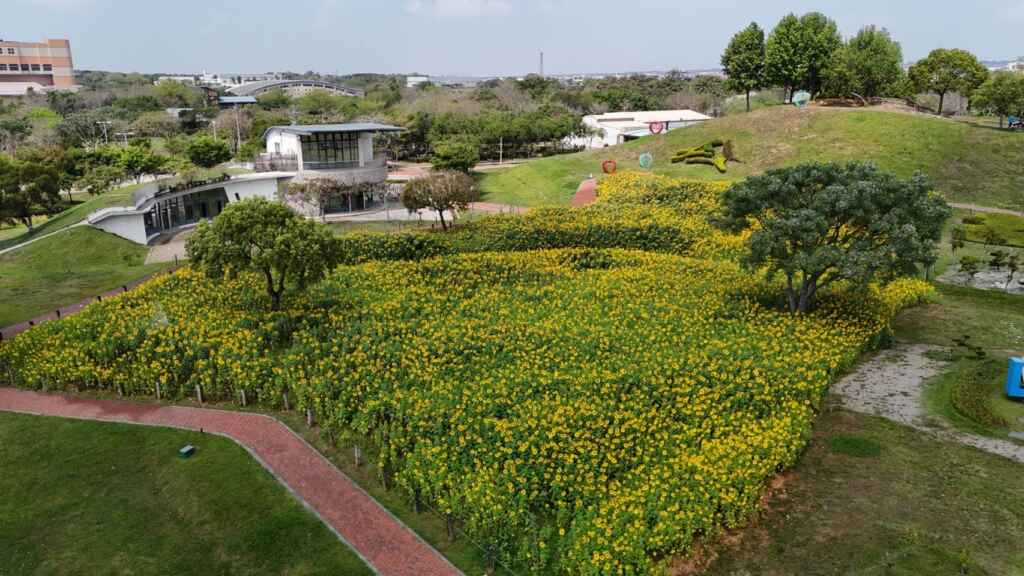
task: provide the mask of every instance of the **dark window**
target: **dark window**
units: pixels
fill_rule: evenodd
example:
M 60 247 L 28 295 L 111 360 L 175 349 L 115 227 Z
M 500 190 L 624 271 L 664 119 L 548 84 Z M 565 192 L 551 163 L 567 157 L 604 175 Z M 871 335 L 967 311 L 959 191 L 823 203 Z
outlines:
M 236 192 L 234 195 L 235 195 L 236 201 L 241 201 L 239 193 Z
M 43 64 L 43 70 L 46 71 L 52 71 L 52 65 L 50 64 Z
M 325 169 L 351 167 L 359 163 L 359 133 L 320 133 L 301 137 L 303 161 L 309 169 Z
M 6 71 L 7 69 L 7 64 L 0 64 L 0 71 Z
M 40 64 L 31 64 L 31 69 L 34 71 L 41 71 L 41 67 Z
M 30 67 L 29 64 L 21 64 L 20 67 L 22 71 L 30 71 Z
M 13 48 L 8 48 L 8 54 L 12 55 L 16 54 L 16 50 Z

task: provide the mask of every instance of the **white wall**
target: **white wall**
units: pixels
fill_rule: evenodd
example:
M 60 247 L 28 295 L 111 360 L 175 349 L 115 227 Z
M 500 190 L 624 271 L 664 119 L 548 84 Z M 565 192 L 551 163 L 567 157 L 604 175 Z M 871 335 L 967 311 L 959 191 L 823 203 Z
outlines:
M 118 214 L 110 215 L 92 225 L 97 228 L 139 244 L 145 245 L 147 242 L 144 220 L 144 215 L 141 213 L 130 212 L 125 214 Z
M 227 196 L 228 202 L 231 203 L 258 197 L 273 201 L 278 201 L 278 178 L 269 178 L 249 181 L 243 180 L 232 180 L 222 183 Z

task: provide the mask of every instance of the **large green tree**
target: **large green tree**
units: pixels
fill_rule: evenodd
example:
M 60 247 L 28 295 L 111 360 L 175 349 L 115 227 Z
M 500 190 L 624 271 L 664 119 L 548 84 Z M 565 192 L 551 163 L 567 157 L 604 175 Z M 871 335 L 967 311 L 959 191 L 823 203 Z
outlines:
M 263 277 L 272 310 L 280 310 L 283 297 L 289 284 L 301 289 L 320 280 L 337 262 L 337 242 L 335 236 L 323 225 L 305 219 L 283 204 L 258 198 L 229 204 L 221 214 L 211 221 L 202 221 L 187 242 L 186 249 L 193 266 L 215 279 L 234 275 L 242 271 L 254 271 Z
M 765 83 L 765 33 L 757 23 L 751 23 L 747 28 L 734 35 L 721 58 L 721 63 L 728 78 L 727 85 L 733 91 L 744 93 L 746 97 L 746 108 L 749 113 L 751 108 L 750 99 L 750 93 L 763 87 Z
M 60 175 L 52 164 L 34 158 L 20 160 L 0 155 L 0 223 L 20 223 L 26 226 L 29 232 L 33 232 L 33 220 L 35 216 L 56 212 L 60 205 Z
M 820 291 L 834 282 L 847 280 L 863 284 L 878 278 L 911 273 L 921 264 L 930 265 L 935 259 L 935 245 L 951 212 L 944 200 L 933 192 L 925 177 L 921 175 L 905 180 L 881 171 L 871 163 L 825 164 L 814 163 L 766 172 L 733 186 L 725 195 L 727 226 L 735 230 L 751 228 L 745 265 L 755 270 L 765 267 L 772 273 L 781 273 L 784 277 L 787 306 L 792 313 L 806 313 L 812 308 Z
M 969 98 L 976 89 L 987 79 L 988 71 L 972 53 L 960 49 L 935 49 L 925 58 L 912 65 L 908 72 L 910 80 L 918 91 L 936 93 L 939 97 L 938 114 L 942 114 L 946 95 L 952 92 L 958 92 Z
M 810 12 L 800 17 L 790 14 L 784 17 L 770 34 L 766 44 L 766 73 L 768 81 L 785 87 L 790 95 L 798 88 L 806 89 L 813 95 L 820 94 L 829 68 L 833 63 L 835 53 L 844 45 L 835 22 L 816 12 Z
M 853 91 L 866 98 L 873 98 L 888 95 L 903 77 L 903 57 L 901 45 L 892 39 L 888 31 L 874 26 L 869 26 L 860 30 L 857 35 L 850 39 L 843 51 L 845 65 L 848 67 L 853 84 Z
M 980 110 L 998 116 L 1002 128 L 1004 118 L 1013 115 L 1024 116 L 1024 76 L 1017 73 L 1001 71 L 993 74 L 975 91 L 973 100 L 976 107 Z
M 191 139 L 186 146 L 185 152 L 189 160 L 197 166 L 205 168 L 210 168 L 227 161 L 231 158 L 231 152 L 226 142 L 206 135 L 200 135 Z
M 143 176 L 161 174 L 167 165 L 167 157 L 162 156 L 155 153 L 147 147 L 133 144 L 121 149 L 117 165 L 126 173 L 137 181 L 141 183 Z

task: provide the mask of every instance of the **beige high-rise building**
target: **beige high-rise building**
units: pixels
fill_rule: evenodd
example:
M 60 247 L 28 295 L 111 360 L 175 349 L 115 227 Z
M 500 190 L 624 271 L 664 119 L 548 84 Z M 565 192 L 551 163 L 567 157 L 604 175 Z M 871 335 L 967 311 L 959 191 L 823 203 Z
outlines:
M 72 90 L 76 88 L 74 80 L 73 63 L 69 40 L 65 39 L 49 40 L 39 43 L 11 41 L 0 39 L 0 95 L 12 95 L 25 94 L 29 89 L 42 91 L 57 90 Z

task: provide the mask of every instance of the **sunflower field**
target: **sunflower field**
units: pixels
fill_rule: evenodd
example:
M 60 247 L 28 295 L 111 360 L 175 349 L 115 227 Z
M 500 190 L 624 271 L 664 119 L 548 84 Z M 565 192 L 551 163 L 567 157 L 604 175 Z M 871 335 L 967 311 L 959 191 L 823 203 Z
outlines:
M 292 296 L 283 312 L 267 313 L 258 278 L 242 275 L 237 280 L 214 282 L 189 269 L 168 275 L 62 321 L 43 324 L 0 346 L 0 376 L 15 386 L 47 390 L 104 390 L 174 399 L 202 393 L 209 401 L 236 401 L 242 395 L 266 407 L 307 410 L 319 426 L 336 437 L 355 434 L 376 444 L 380 475 L 411 498 L 439 510 L 485 550 L 489 559 L 528 574 L 660 574 L 668 557 L 686 553 L 693 541 L 745 523 L 756 512 L 767 481 L 795 462 L 808 441 L 815 416 L 833 378 L 875 342 L 897 311 L 926 297 L 930 285 L 907 278 L 856 292 L 834 287 L 814 313 L 795 317 L 766 304 L 778 287 L 709 249 L 641 251 L 598 244 L 546 250 L 454 253 L 404 261 L 372 261 L 340 268 L 305 294 Z M 599 201 L 653 211 L 649 218 L 697 219 L 715 206 L 705 190 L 656 193 L 660 200 L 604 187 Z M 509 224 L 482 224 L 506 230 Z

